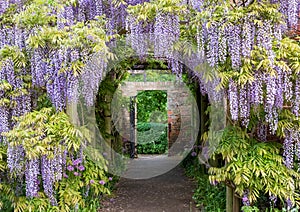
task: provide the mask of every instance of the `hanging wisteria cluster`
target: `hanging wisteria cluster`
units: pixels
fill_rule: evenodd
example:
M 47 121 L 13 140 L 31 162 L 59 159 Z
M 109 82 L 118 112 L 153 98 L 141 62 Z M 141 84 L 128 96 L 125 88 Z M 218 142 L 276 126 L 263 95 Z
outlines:
M 133 50 L 135 50 L 137 55 L 141 58 L 142 58 L 148 55 L 147 54 L 149 46 L 149 35 L 152 33 L 153 29 L 153 24 L 147 24 L 145 27 L 142 21 L 138 22 L 135 18 L 130 15 L 128 15 L 126 19 L 126 30 L 130 32 L 130 33 L 127 38 L 127 42 L 132 46 Z
M 258 67 L 253 65 L 253 79 L 241 83 L 232 77 L 228 81 L 228 88 L 226 92 L 231 120 L 235 123 L 238 123 L 247 128 L 249 124 L 251 113 L 257 111 L 263 108 L 264 116 L 260 115 L 260 119 L 256 129 L 256 138 L 262 142 L 266 142 L 268 136 L 277 135 L 280 112 L 285 109 L 290 110 L 296 118 L 299 117 L 299 106 L 300 102 L 299 93 L 299 74 L 295 74 L 293 68 L 283 66 L 281 62 L 278 62 L 278 56 L 274 50 L 274 39 L 279 46 L 285 32 L 297 27 L 300 10 L 299 11 L 300 1 L 270 1 L 271 4 L 280 4 L 279 10 L 285 19 L 285 23 L 274 23 L 272 18 L 265 20 L 250 13 L 246 15 L 238 20 L 234 19 L 228 20 L 225 18 L 215 21 L 214 7 L 204 7 L 202 1 L 192 1 L 191 3 L 194 9 L 200 12 L 204 10 L 210 11 L 204 21 L 198 25 L 196 37 L 199 57 L 205 56 L 210 66 L 217 69 L 221 66 L 225 67 L 230 62 L 231 64 L 230 69 L 236 75 L 248 66 L 247 60 L 255 58 L 257 55 L 251 55 L 251 51 L 262 52 L 269 64 Z M 285 130 L 283 145 L 284 151 L 284 164 L 290 169 L 294 168 L 294 158 L 300 159 L 299 139 L 300 141 L 299 129 L 295 128 Z M 246 193 L 243 198 L 244 205 L 250 205 Z M 205 84 L 204 80 L 199 80 L 200 84 Z M 204 89 L 205 94 L 210 94 Z M 204 77 L 200 73 L 199 77 Z
M 275 52 L 273 51 L 272 42 L 275 38 L 281 41 L 283 30 L 289 28 L 282 25 L 274 24 L 269 20 L 261 20 L 259 24 L 256 23 L 253 16 L 247 15 L 242 19 L 234 23 L 230 22 L 226 24 L 219 22 L 212 22 L 203 24 L 198 27 L 197 38 L 199 55 L 206 55 L 207 61 L 211 67 L 215 67 L 226 62 L 226 57 L 230 58 L 232 70 L 239 70 L 242 66 L 242 58 L 251 58 L 250 52 L 257 46 L 264 49 L 269 60 L 269 67 L 275 70 L 274 76 L 268 75 L 264 71 L 258 70 L 254 73 L 254 80 L 245 86 L 241 86 L 230 80 L 228 93 L 229 103 L 232 120 L 241 120 L 244 126 L 248 125 L 250 113 L 250 106 L 256 107 L 263 103 L 266 115 L 265 121 L 269 126 L 269 130 L 272 134 L 276 133 L 278 120 L 278 110 L 282 109 L 284 105 L 292 102 L 294 115 L 298 116 L 299 94 L 297 87 L 299 86 L 298 79 L 293 83 L 291 70 L 282 70 L 282 68 L 275 64 Z M 286 26 L 295 26 L 297 23 L 294 18 L 298 17 L 299 9 L 299 2 L 280 1 L 281 9 L 286 16 L 287 20 Z M 192 4 L 200 12 L 199 5 Z M 266 87 L 266 92 L 263 91 L 263 87 Z
M 156 15 L 154 20 L 151 22 L 140 21 L 135 17 L 128 15 L 126 21 L 126 30 L 130 33 L 128 36 L 128 40 L 133 48 L 139 56 L 141 58 L 145 57 L 149 51 L 152 45 L 154 49 L 154 57 L 159 58 L 166 58 L 168 62 L 169 66 L 173 73 L 175 73 L 179 79 L 181 79 L 182 71 L 182 64 L 176 58 L 172 49 L 173 45 L 178 41 L 180 34 L 180 30 L 179 15 L 175 14 L 158 11 Z M 148 2 L 146 1 L 140 1 L 139 3 Z

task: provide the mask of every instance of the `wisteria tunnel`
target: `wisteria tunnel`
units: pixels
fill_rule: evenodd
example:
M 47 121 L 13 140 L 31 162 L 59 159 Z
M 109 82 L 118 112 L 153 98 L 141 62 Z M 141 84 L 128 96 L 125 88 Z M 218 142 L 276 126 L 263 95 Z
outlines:
M 69 212 L 78 211 L 172 211 L 234 211 L 299 211 L 300 201 L 300 0 L 0 0 L 0 212 L 55 211 Z

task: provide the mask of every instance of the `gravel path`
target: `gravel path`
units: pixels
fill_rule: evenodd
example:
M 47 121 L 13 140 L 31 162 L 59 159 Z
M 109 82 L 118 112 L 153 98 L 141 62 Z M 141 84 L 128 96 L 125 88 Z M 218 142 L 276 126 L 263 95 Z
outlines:
M 105 212 L 109 211 L 114 212 L 184 212 L 199 211 L 195 206 L 192 199 L 192 192 L 196 185 L 193 181 L 189 179 L 184 175 L 183 167 L 177 166 L 165 174 L 148 179 L 133 179 L 121 178 L 116 187 L 115 197 L 110 199 L 111 200 L 104 201 L 102 209 L 98 210 L 101 212 Z

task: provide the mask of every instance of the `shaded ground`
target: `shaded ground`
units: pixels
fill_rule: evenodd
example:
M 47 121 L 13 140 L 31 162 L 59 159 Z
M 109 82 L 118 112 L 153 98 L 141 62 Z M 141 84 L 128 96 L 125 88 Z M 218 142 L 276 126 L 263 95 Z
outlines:
M 104 207 L 98 211 L 104 212 L 108 211 L 119 212 L 181 212 L 198 211 L 193 203 L 192 196 L 192 192 L 195 187 L 195 183 L 189 179 L 184 175 L 184 170 L 179 166 L 177 166 L 165 174 L 148 179 L 132 179 L 122 178 L 117 185 L 117 188 L 115 192 L 115 197 L 103 203 Z M 145 158 L 134 162 L 139 164 L 138 169 L 137 167 L 133 168 L 136 172 L 139 168 L 146 170 L 151 160 L 158 160 L 153 158 L 145 159 Z M 129 166 L 129 171 L 133 169 Z

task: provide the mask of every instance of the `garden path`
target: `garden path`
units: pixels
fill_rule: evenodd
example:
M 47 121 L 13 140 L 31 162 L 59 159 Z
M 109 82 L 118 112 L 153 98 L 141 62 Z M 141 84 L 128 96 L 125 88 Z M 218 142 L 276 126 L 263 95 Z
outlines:
M 192 199 L 192 192 L 196 185 L 195 182 L 187 178 L 184 174 L 183 168 L 178 165 L 176 167 L 161 175 L 147 179 L 137 179 L 142 177 L 145 175 L 135 175 L 136 179 L 128 178 L 121 178 L 116 187 L 115 197 L 104 201 L 103 206 L 99 211 L 104 212 L 110 211 L 111 212 L 190 212 L 199 211 L 195 206 Z M 178 164 L 176 157 L 171 160 L 166 156 L 151 157 L 151 156 L 142 157 L 135 159 L 128 165 L 127 176 L 133 176 L 133 172 L 150 173 L 148 172 L 158 171 L 154 169 L 159 169 L 167 167 L 166 164 L 171 163 Z

